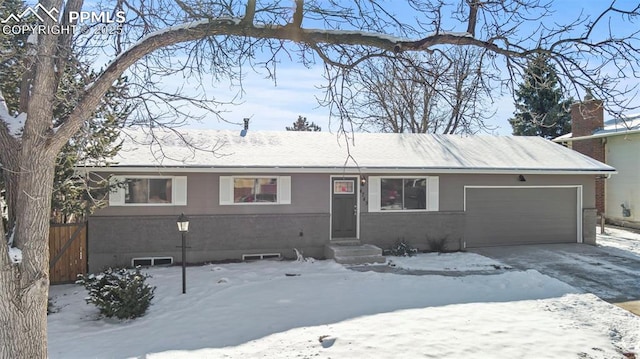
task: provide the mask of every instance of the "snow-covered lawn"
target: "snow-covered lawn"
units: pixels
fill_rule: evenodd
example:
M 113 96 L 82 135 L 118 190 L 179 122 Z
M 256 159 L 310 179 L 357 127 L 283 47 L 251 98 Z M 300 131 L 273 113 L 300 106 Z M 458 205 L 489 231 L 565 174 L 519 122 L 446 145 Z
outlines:
M 157 287 L 155 298 L 147 316 L 131 321 L 97 319 L 97 309 L 84 303 L 85 289 L 74 285 L 53 286 L 50 292 L 59 311 L 49 316 L 49 358 L 393 358 L 623 358 L 631 353 L 640 355 L 640 318 L 590 294 L 583 294 L 569 285 L 534 271 L 504 270 L 502 264 L 476 254 L 453 253 L 444 255 L 424 254 L 409 258 L 390 258 L 397 267 L 417 270 L 494 271 L 494 274 L 458 276 L 416 275 L 354 271 L 330 261 L 300 262 L 270 261 L 189 267 L 187 271 L 187 294 L 181 294 L 181 267 L 155 268 L 146 271 L 154 277 L 148 280 Z M 616 232 L 611 238 L 622 238 Z
M 636 231 L 630 231 L 617 227 L 605 226 L 605 234 L 600 234 L 600 227 L 597 227 L 597 242 L 599 246 L 619 249 L 618 253 L 626 252 L 626 254 L 640 257 L 640 234 Z

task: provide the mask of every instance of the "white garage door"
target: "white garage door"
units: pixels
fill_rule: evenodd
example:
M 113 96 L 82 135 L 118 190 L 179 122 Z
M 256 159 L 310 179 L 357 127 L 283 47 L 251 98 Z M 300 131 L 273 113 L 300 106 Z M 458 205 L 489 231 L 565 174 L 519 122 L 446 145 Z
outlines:
M 580 225 L 578 216 L 580 205 L 579 200 L 581 191 L 579 187 L 525 187 L 513 188 L 483 187 L 465 187 L 465 241 L 466 247 L 473 247 L 549 243 L 574 243 L 578 241 L 578 237 Z

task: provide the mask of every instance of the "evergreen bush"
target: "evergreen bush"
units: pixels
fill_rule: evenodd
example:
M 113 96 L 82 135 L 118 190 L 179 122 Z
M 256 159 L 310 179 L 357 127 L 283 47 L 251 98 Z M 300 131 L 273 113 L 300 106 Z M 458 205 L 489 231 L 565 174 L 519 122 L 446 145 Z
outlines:
M 418 249 L 411 246 L 402 238 L 397 241 L 392 247 L 392 248 L 386 251 L 389 254 L 393 256 L 412 256 L 418 253 Z
M 109 268 L 102 273 L 97 275 L 79 276 L 79 280 L 76 283 L 83 285 L 89 292 L 89 296 L 85 299 L 87 303 L 91 303 L 97 306 L 103 316 L 110 318 L 115 317 L 119 319 L 133 319 L 144 315 L 150 304 L 154 296 L 155 287 L 151 286 L 144 282 L 151 276 L 141 273 L 139 267 L 134 270 Z

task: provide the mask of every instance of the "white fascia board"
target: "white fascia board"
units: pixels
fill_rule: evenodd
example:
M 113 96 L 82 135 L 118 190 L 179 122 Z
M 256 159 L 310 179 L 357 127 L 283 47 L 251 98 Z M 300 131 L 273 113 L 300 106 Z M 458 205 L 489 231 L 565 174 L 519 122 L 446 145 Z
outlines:
M 113 166 L 109 167 L 78 167 L 80 171 L 91 172 L 130 173 L 225 173 L 246 173 L 250 174 L 265 173 L 271 174 L 276 173 L 308 173 L 349 174 L 361 175 L 366 174 L 526 174 L 533 175 L 537 174 L 554 175 L 599 175 L 618 174 L 616 170 L 601 169 L 597 170 L 580 170 L 572 169 L 568 170 L 546 169 L 521 169 L 459 168 L 388 168 L 378 167 L 374 168 L 366 167 L 356 168 L 346 167 L 320 167 L 316 168 L 306 167 L 275 167 L 271 168 L 259 167 L 218 167 L 214 168 L 208 167 L 128 167 Z
M 594 139 L 601 138 L 616 136 L 620 136 L 638 133 L 640 133 L 640 129 L 635 129 L 631 130 L 626 130 L 614 132 L 613 131 L 609 132 L 602 132 L 587 136 L 574 137 L 564 138 L 559 137 L 551 140 L 554 142 L 561 143 L 577 141 Z

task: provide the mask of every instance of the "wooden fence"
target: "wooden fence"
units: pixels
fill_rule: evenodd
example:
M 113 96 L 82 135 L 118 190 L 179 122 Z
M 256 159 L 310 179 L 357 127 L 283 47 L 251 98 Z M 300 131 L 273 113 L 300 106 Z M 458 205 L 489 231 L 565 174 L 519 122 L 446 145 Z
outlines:
M 70 283 L 74 282 L 79 274 L 87 274 L 87 259 L 86 255 L 87 243 L 87 222 L 72 224 L 51 224 L 49 234 L 50 268 L 50 284 Z

